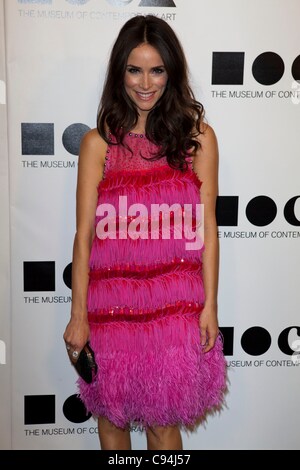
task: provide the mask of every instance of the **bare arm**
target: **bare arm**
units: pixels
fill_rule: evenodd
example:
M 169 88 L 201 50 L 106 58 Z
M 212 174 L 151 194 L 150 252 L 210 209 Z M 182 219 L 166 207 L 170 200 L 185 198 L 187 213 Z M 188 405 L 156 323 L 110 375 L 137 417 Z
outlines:
M 79 351 L 82 349 L 89 337 L 89 327 L 87 317 L 87 295 L 89 274 L 89 268 L 88 263 L 93 239 L 95 234 L 94 223 L 98 197 L 97 188 L 99 182 L 102 178 L 107 144 L 103 140 L 99 135 L 96 129 L 88 132 L 83 138 L 81 143 L 78 164 L 78 171 L 76 197 L 76 231 L 73 248 L 72 271 L 72 295 L 71 318 L 66 328 L 64 335 L 64 340 L 71 347 L 70 354 L 75 350 Z
M 201 190 L 200 191 L 202 204 L 204 204 L 204 239 L 205 249 L 203 255 L 203 277 L 205 293 L 205 305 L 200 317 L 201 343 L 206 345 L 204 351 L 208 351 L 213 347 L 218 334 L 217 303 L 219 263 L 219 244 L 217 236 L 217 226 L 215 213 L 216 207 L 216 200 L 218 193 L 218 148 L 216 136 L 212 128 L 207 125 L 203 125 L 204 133 L 200 135 L 201 148 L 194 158 L 194 170 L 202 182 Z

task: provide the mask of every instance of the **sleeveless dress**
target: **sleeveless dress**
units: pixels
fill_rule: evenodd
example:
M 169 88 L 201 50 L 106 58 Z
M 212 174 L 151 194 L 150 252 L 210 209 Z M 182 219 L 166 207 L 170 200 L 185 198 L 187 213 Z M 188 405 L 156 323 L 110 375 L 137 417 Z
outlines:
M 170 168 L 165 157 L 155 161 L 149 161 L 157 147 L 142 134 L 128 133 L 125 138 L 126 147 L 113 144 L 113 135 L 107 151 L 104 175 L 98 186 L 98 205 L 95 220 L 96 234 L 93 241 L 89 262 L 89 280 L 87 302 L 90 331 L 90 341 L 99 368 L 95 379 L 90 385 L 79 379 L 79 393 L 87 411 L 96 416 L 104 416 L 120 428 L 175 425 L 188 429 L 204 417 L 207 411 L 221 408 L 226 380 L 226 365 L 220 335 L 212 351 L 204 353 L 200 341 L 199 317 L 205 301 L 201 260 L 204 246 L 187 250 L 187 243 L 191 241 L 191 234 L 180 225 L 176 216 L 184 209 L 189 212 L 195 229 L 196 205 L 200 203 L 200 182 L 193 170 L 191 159 L 187 158 L 188 168 L 185 172 Z M 164 203 L 169 208 L 159 213 L 151 210 Z M 170 223 L 168 233 L 161 227 L 168 216 Z

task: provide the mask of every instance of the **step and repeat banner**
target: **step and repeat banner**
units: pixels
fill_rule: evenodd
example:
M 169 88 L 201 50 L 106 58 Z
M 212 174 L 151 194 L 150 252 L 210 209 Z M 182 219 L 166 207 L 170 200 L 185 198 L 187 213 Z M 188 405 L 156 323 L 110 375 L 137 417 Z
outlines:
M 219 316 L 228 366 L 229 388 L 224 409 L 219 413 L 208 416 L 206 422 L 195 432 L 183 435 L 185 449 L 299 449 L 300 322 L 299 315 L 300 215 L 299 150 L 300 100 L 300 4 L 298 0 L 213 0 L 209 2 L 200 0 L 1 0 L 1 43 L 0 110 L 5 119 L 1 120 L 1 137 L 8 140 L 8 166 L 6 146 L 1 149 L 1 185 L 4 227 L 1 231 L 1 273 L 2 313 L 0 338 L 1 412 L 5 425 L 0 428 L 1 448 L 24 449 L 98 449 L 97 422 L 86 412 L 77 395 L 76 373 L 69 363 L 62 336 L 70 315 L 72 250 L 75 231 L 75 195 L 79 144 L 84 133 L 95 126 L 97 109 L 111 47 L 121 26 L 133 15 L 152 13 L 168 21 L 181 39 L 189 63 L 191 82 L 196 95 L 206 108 L 206 118 L 217 134 L 220 152 L 219 198 L 217 211 L 221 252 L 219 299 Z M 132 428 L 133 449 L 146 449 L 145 435 Z M 11 309 L 9 309 L 9 264 L 11 271 Z

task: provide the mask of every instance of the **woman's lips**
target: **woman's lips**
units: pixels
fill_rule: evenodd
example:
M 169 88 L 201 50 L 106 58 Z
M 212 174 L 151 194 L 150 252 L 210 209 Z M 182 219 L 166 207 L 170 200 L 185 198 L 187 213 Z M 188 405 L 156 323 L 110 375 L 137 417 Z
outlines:
M 154 97 L 155 93 L 156 92 L 146 92 L 148 93 L 140 92 L 136 92 L 137 96 L 143 101 L 149 101 Z

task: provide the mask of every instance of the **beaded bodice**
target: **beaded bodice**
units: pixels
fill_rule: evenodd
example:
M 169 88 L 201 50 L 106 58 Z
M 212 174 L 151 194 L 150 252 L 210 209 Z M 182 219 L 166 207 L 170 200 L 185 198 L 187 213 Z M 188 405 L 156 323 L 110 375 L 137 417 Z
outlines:
M 110 136 L 111 143 L 108 147 L 105 162 L 104 178 L 111 172 L 128 171 L 134 171 L 149 170 L 155 167 L 160 167 L 168 165 L 166 157 L 154 161 L 149 159 L 157 152 L 157 146 L 148 140 L 144 134 L 129 133 L 125 136 L 124 143 L 127 146 L 119 145 L 114 145 L 114 138 Z

